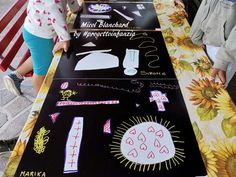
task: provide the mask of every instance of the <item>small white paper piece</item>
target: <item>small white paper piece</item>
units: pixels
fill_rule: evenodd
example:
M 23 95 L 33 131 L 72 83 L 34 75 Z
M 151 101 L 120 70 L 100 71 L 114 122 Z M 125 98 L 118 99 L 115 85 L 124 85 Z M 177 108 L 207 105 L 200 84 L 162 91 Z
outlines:
M 95 47 L 96 46 L 93 42 L 89 42 L 87 43 L 81 46 L 88 47 Z
M 126 53 L 123 63 L 123 67 L 125 68 L 124 73 L 127 75 L 131 76 L 136 74 L 137 73 L 137 69 L 134 69 L 139 67 L 139 50 L 133 49 L 126 49 Z
M 65 158 L 64 169 L 64 173 L 73 173 L 78 172 L 78 162 L 80 150 L 81 143 L 82 139 L 83 127 L 83 117 L 75 117 L 72 124 L 71 128 L 69 132 L 68 138 L 66 143 Z
M 141 11 L 132 11 L 132 13 L 140 17 L 142 17 L 141 13 L 139 12 Z

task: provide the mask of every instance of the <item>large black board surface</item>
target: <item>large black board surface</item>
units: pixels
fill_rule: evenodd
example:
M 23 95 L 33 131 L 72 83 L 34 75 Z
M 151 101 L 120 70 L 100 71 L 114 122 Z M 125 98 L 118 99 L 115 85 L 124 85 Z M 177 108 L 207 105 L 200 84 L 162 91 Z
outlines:
M 71 47 L 69 52 L 63 55 L 58 66 L 54 77 L 57 78 L 144 78 L 167 79 L 176 79 L 176 78 L 161 32 L 155 31 L 88 31 L 79 31 L 70 35 L 72 35 Z M 85 70 L 73 71 L 79 61 L 85 58 L 88 54 L 76 56 L 77 53 L 81 53 L 90 51 L 95 50 L 103 50 L 106 49 L 111 49 L 111 52 L 105 52 L 116 56 L 119 60 L 119 67 L 106 69 L 92 70 Z M 126 53 L 126 49 L 134 49 L 139 51 L 139 67 L 136 74 L 131 76 L 124 74 L 124 70 L 123 63 Z M 92 42 L 96 46 L 90 47 L 82 46 Z M 99 63 L 103 58 L 98 57 L 95 61 Z
M 83 11 L 77 15 L 73 28 L 78 29 L 120 29 L 153 30 L 160 28 L 160 27 L 156 13 L 153 4 L 149 2 L 143 3 L 144 2 L 137 3 L 123 2 L 117 3 L 119 2 L 111 2 L 107 3 L 101 1 L 97 3 L 95 2 L 91 3 L 87 2 L 83 4 Z M 90 9 L 94 9 L 98 6 L 108 6 L 108 10 L 103 12 L 96 11 Z
M 22 174 L 27 174 L 40 172 L 48 177 L 62 177 L 66 176 L 75 177 L 131 177 L 187 177 L 204 176 L 206 173 L 188 115 L 177 81 L 161 81 L 142 79 L 144 80 L 137 80 L 81 79 L 57 79 L 54 80 L 47 96 L 24 153 L 15 176 L 25 176 Z M 144 172 L 137 167 L 129 165 L 125 167 L 126 163 L 122 163 L 112 151 L 111 146 L 115 140 L 114 138 L 119 126 L 125 122 L 131 125 L 132 121 L 137 124 L 144 122 L 157 122 L 163 125 L 176 135 L 172 137 L 174 142 L 175 147 L 182 150 L 180 154 L 176 153 L 175 163 L 172 161 L 163 162 L 160 170 L 158 164 L 154 171 L 153 167 L 148 170 L 148 165 Z M 78 172 L 72 173 L 63 173 L 63 167 L 65 160 L 65 150 L 66 142 L 74 117 L 83 117 L 83 132 L 78 165 Z M 55 105 L 58 101 L 62 101 L 62 90 L 76 91 L 76 95 L 67 96 L 64 100 L 77 101 L 91 101 L 114 100 L 119 100 L 119 104 L 109 105 L 102 104 L 98 105 L 64 106 L 60 107 Z M 47 135 L 49 139 L 45 146 L 45 152 L 40 154 L 35 153 L 34 149 L 34 140 L 37 133 L 43 127 L 51 131 Z M 164 103 L 165 111 L 158 111 L 157 106 L 154 102 L 149 102 L 150 92 L 150 91 L 157 90 L 165 94 L 169 101 Z M 111 134 L 103 133 L 103 126 L 108 119 L 110 119 L 111 125 Z M 52 123 L 49 115 L 55 113 L 60 113 L 55 123 Z

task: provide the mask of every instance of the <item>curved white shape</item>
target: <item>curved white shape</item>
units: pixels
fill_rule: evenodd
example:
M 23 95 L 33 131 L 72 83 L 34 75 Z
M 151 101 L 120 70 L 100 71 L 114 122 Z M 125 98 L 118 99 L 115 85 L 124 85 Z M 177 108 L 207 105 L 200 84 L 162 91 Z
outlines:
M 76 64 L 75 71 L 82 70 L 96 70 L 103 69 L 114 68 L 119 66 L 119 61 L 118 57 L 111 54 L 96 52 L 88 55 L 83 58 Z
M 159 163 L 170 159 L 175 156 L 175 147 L 170 133 L 167 128 L 166 128 L 160 124 L 155 122 L 145 122 L 136 125 L 128 129 L 123 136 L 121 142 L 121 151 L 124 157 L 133 162 L 146 165 Z

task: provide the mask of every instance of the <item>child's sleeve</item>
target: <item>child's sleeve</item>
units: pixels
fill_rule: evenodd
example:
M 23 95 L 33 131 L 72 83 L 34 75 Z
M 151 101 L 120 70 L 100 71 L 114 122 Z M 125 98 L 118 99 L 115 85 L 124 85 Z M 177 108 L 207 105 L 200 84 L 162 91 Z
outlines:
M 227 68 L 229 63 L 232 62 L 236 62 L 236 27 L 235 25 L 230 34 L 228 38 L 225 42 L 219 49 L 216 56 L 216 60 L 213 67 L 216 68 L 226 71 Z
M 46 1 L 48 4 L 48 9 L 50 13 L 49 17 L 50 17 L 52 24 L 52 25 L 54 29 L 57 34 L 60 41 L 66 41 L 71 39 L 68 29 L 66 21 L 66 12 L 63 7 L 62 1 L 60 0 L 50 0 Z
M 67 4 L 68 4 L 69 7 L 71 12 L 73 13 L 78 11 L 81 7 L 83 2 L 83 0 L 68 0 Z

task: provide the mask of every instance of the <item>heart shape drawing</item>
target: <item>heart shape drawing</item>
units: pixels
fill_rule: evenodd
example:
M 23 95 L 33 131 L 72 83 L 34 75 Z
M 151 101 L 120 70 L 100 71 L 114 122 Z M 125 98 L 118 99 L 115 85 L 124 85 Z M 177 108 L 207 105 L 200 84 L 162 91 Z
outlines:
M 130 137 L 126 139 L 126 143 L 130 145 L 133 145 L 134 143 L 134 142 Z
M 151 126 L 150 126 L 147 131 L 150 132 L 155 132 L 155 129 Z
M 161 138 L 165 135 L 164 134 L 162 130 L 160 130 L 156 132 L 155 135 Z
M 146 138 L 144 134 L 142 133 L 141 132 L 138 136 L 138 140 L 144 142 L 146 141 Z
M 143 143 L 140 145 L 140 150 L 142 150 L 146 151 L 147 149 L 147 145 Z
M 168 148 L 164 145 L 160 150 L 159 152 L 162 153 L 168 154 L 169 152 Z
M 139 155 L 138 154 L 135 148 L 132 149 L 132 150 L 128 152 L 128 156 L 131 156 L 135 158 Z

